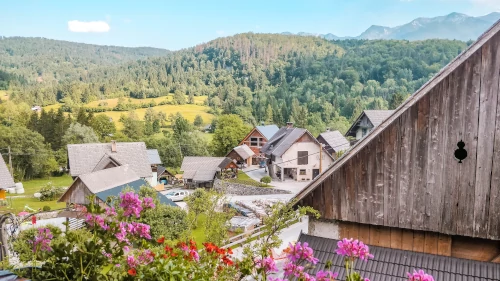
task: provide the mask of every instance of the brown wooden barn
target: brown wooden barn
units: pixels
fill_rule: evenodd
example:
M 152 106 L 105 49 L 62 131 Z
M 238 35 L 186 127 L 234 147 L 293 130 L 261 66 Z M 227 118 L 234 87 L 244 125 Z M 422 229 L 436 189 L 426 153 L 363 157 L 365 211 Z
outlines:
M 499 96 L 500 50 L 500 23 L 497 23 L 474 43 L 407 100 L 391 115 L 296 196 L 299 205 L 311 206 L 320 211 L 323 221 L 316 221 L 310 225 L 312 234 L 336 239 L 344 237 L 359 238 L 372 245 L 485 261 L 500 262 L 500 100 Z M 467 157 L 460 162 L 457 158 L 465 157 L 463 149 L 467 152 Z

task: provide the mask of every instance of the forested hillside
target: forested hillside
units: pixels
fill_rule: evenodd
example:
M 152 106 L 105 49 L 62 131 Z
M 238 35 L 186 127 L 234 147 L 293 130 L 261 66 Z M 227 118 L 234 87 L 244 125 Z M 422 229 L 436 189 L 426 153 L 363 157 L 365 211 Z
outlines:
M 167 52 L 153 49 L 134 49 L 96 46 L 49 40 L 15 38 L 0 40 L 0 67 L 9 73 L 19 75 L 27 81 L 25 85 L 11 83 L 11 99 L 41 105 L 65 102 L 67 111 L 88 102 L 110 97 L 125 97 L 142 98 L 164 96 L 170 93 L 184 93 L 191 96 L 208 96 L 207 103 L 215 113 L 233 113 L 242 117 L 247 123 L 254 124 L 261 121 L 283 124 L 287 119 L 296 122 L 298 126 L 307 127 L 315 133 L 322 131 L 328 126 L 345 131 L 350 121 L 363 109 L 384 109 L 396 106 L 407 96 L 413 92 L 466 47 L 466 43 L 458 41 L 434 40 L 412 42 L 404 41 L 375 41 L 357 40 L 329 41 L 315 37 L 247 33 L 219 39 L 161 57 L 156 56 Z M 48 44 L 36 44 L 40 40 Z

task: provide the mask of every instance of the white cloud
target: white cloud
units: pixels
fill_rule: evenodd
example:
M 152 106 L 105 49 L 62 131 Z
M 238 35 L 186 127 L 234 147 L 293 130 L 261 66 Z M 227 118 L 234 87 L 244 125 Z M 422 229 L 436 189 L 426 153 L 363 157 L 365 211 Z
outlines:
M 104 21 L 93 21 L 87 22 L 75 20 L 68 22 L 68 30 L 72 32 L 80 32 L 87 33 L 94 32 L 98 33 L 107 32 L 111 29 L 108 23 Z
M 220 36 L 225 34 L 226 32 L 223 30 L 218 30 L 217 29 L 216 34 Z

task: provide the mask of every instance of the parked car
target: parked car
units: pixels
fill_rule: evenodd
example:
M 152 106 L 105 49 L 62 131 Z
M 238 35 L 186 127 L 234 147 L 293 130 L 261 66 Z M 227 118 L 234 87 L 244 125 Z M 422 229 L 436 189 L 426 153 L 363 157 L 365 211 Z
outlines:
M 181 201 L 190 194 L 190 192 L 186 190 L 172 190 L 165 194 L 165 196 L 175 202 L 176 201 Z

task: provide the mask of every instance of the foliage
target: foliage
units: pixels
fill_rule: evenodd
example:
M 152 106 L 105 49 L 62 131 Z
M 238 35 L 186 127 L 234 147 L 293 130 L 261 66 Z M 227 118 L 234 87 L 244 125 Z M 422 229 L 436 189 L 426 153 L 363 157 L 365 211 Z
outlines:
M 50 230 L 53 235 L 52 243 L 56 243 L 65 241 L 65 239 L 60 228 L 54 225 L 48 224 L 40 227 L 29 228 L 19 233 L 19 234 L 12 243 L 12 249 L 15 253 L 21 262 L 30 262 L 33 258 L 33 245 L 26 242 L 32 241 L 40 228 L 46 228 Z
M 115 125 L 110 118 L 105 115 L 96 115 L 90 123 L 91 126 L 95 132 L 99 137 L 100 140 L 103 141 L 108 137 L 112 136 L 116 131 L 116 127 Z
M 216 123 L 216 127 L 213 138 L 212 143 L 212 149 L 215 155 L 220 156 L 224 156 L 242 140 L 251 129 L 246 125 L 243 122 L 237 115 L 231 114 L 229 115 L 223 115 L 218 118 Z
M 72 123 L 68 129 L 65 133 L 62 139 L 64 144 L 73 144 L 92 143 L 96 143 L 100 141 L 98 137 L 92 128 L 85 125 L 82 125 L 78 123 Z
M 127 115 L 122 115 L 119 120 L 123 123 L 124 129 L 123 127 L 123 132 L 126 136 L 132 140 L 137 140 L 141 139 L 144 135 L 145 130 L 145 126 L 143 121 L 139 120 L 138 116 L 136 115 L 134 111 L 130 111 Z
M 46 205 L 45 206 L 44 205 L 42 209 L 45 213 L 46 212 L 51 210 L 51 207 Z
M 193 124 L 195 127 L 199 127 L 203 125 L 204 121 L 201 115 L 198 114 L 197 116 L 196 114 Z
M 30 179 L 36 177 L 48 176 L 50 173 L 58 170 L 58 165 L 49 146 L 45 144 L 43 136 L 26 128 L 17 126 L 7 127 L 0 125 L 0 148 L 5 148 L 10 146 L 12 154 L 16 155 L 12 160 L 14 171 L 15 180 Z
M 205 241 L 210 241 L 217 244 L 221 244 L 228 238 L 227 234 L 229 227 L 228 223 L 227 223 L 234 213 L 230 212 L 226 212 L 219 210 L 219 206 L 225 205 L 226 199 L 224 195 L 214 190 L 207 190 L 199 188 L 187 197 L 184 200 L 189 208 L 188 217 L 191 228 L 194 228 L 198 226 L 198 218 L 203 214 L 205 218 L 204 222 L 205 236 Z
M 188 120 L 183 117 L 181 113 L 177 112 L 175 115 L 171 117 L 172 127 L 173 132 L 175 137 L 179 138 L 183 133 L 191 132 L 193 128 L 192 127 Z
M 263 183 L 267 184 L 271 183 L 272 179 L 270 176 L 266 176 L 262 177 L 260 181 Z
M 39 193 L 41 193 L 40 201 L 51 201 L 59 198 L 65 191 L 66 190 L 62 187 L 57 187 L 52 184 L 52 182 L 48 182 L 48 183 L 41 187 L 39 191 Z

